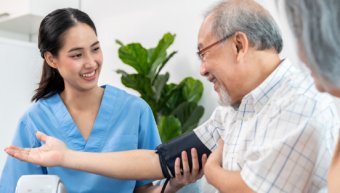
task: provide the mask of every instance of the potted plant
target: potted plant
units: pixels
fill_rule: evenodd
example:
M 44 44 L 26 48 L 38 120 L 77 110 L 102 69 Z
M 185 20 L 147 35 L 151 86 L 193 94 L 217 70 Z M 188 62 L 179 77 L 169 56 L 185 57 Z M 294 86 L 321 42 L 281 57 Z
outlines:
M 173 51 L 168 54 L 167 49 L 173 44 L 176 34 L 166 33 L 158 43 L 157 47 L 146 49 L 139 43 L 131 43 L 126 45 L 117 39 L 116 41 L 120 46 L 118 54 L 122 62 L 134 68 L 136 72 L 130 74 L 122 70 L 117 70 L 117 73 L 121 74 L 121 82 L 127 87 L 136 90 L 140 95 L 150 106 L 153 112 L 159 131 L 162 141 L 165 142 L 183 133 L 191 130 L 196 127 L 204 112 L 204 108 L 198 104 L 203 92 L 203 86 L 202 82 L 191 77 L 186 77 L 179 83 L 168 83 L 170 75 L 169 72 L 161 73 L 162 69 L 167 63 L 178 51 Z

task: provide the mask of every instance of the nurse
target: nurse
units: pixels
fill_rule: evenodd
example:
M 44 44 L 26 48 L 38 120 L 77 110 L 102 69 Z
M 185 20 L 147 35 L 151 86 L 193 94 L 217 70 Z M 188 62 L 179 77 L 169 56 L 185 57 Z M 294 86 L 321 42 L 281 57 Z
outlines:
M 39 131 L 62 140 L 70 148 L 77 151 L 96 152 L 113 152 L 140 149 L 155 149 L 161 142 L 151 109 L 146 102 L 139 98 L 109 85 L 98 87 L 98 80 L 102 66 L 103 58 L 94 23 L 87 14 L 77 9 L 68 8 L 53 11 L 44 18 L 40 25 L 38 45 L 44 62 L 41 79 L 35 94 L 31 100 L 35 102 L 20 119 L 13 144 L 17 146 L 29 148 L 38 147 L 43 144 L 34 135 Z M 20 161 L 8 156 L 0 181 L 0 193 L 14 193 L 17 181 L 21 175 L 34 174 L 51 174 L 58 175 L 64 183 L 69 193 L 89 193 L 98 192 L 103 193 L 122 192 L 126 193 L 139 192 L 160 192 L 161 187 L 153 186 L 150 180 L 120 180 L 80 171 L 58 167 L 44 167 Z M 165 192 L 175 192 L 185 184 L 194 181 L 203 174 L 197 172 L 193 175 L 187 173 L 171 180 Z M 183 159 L 183 166 L 188 164 L 187 159 Z M 178 165 L 175 170 L 180 170 Z

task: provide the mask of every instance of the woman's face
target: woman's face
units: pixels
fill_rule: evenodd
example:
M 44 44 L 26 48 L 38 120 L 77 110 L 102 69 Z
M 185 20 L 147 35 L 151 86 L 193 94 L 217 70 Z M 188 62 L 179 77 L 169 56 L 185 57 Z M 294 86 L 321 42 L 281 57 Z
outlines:
M 62 77 L 63 77 L 65 85 L 65 89 L 76 89 L 80 91 L 88 90 L 97 87 L 98 81 L 99 76 L 103 59 L 102 53 L 99 42 L 97 38 L 96 34 L 92 28 L 86 24 L 82 23 L 79 23 L 74 26 L 66 31 L 63 38 L 63 47 L 60 49 L 57 57 L 53 57 L 54 66 L 59 72 Z

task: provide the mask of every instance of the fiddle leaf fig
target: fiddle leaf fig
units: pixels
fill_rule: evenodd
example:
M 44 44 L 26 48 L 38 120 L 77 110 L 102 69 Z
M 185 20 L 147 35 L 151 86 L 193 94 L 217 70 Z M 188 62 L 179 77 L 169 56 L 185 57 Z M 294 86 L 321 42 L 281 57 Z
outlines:
M 178 51 L 173 51 L 168 54 L 167 49 L 174 43 L 175 35 L 167 32 L 159 41 L 156 47 L 146 49 L 139 43 L 131 43 L 126 45 L 117 39 L 116 42 L 120 47 L 118 51 L 118 55 L 122 62 L 132 67 L 137 72 L 130 74 L 122 70 L 117 70 L 117 73 L 121 74 L 121 82 L 127 87 L 136 90 L 140 95 L 150 106 L 154 114 L 162 141 L 165 142 L 185 132 L 190 131 L 198 125 L 198 123 L 204 112 L 204 108 L 198 104 L 203 92 L 203 85 L 200 81 L 190 77 L 183 79 L 179 84 L 173 83 L 168 83 L 170 76 L 169 72 L 161 73 L 162 69 L 177 52 Z
M 186 78 L 180 83 L 183 83 L 183 95 L 186 100 L 190 102 L 194 102 L 197 103 L 200 99 L 203 93 L 203 84 L 198 80 L 196 80 L 190 77 Z
M 119 48 L 119 58 L 126 64 L 127 64 L 132 67 L 139 73 L 145 75 L 147 75 L 149 73 L 151 66 L 152 65 L 149 65 L 147 61 L 148 53 L 147 51 L 141 44 L 137 43 L 131 43 L 133 44 L 126 45 Z
M 175 109 L 174 110 L 172 114 L 179 119 L 182 124 L 182 129 L 184 132 L 189 131 L 195 128 L 204 112 L 204 108 L 202 106 L 198 106 L 196 103 L 192 102 L 184 102 L 181 104 Z
M 173 138 L 181 134 L 181 123 L 177 118 L 172 115 L 168 115 L 170 116 L 162 116 L 159 118 L 158 127 L 161 138 L 161 139 L 163 142 L 168 141 Z

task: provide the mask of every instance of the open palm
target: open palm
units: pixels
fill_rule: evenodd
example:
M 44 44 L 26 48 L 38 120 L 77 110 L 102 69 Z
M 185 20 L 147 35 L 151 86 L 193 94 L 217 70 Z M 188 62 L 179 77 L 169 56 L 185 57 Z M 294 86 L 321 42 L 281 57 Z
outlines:
M 10 146 L 4 150 L 10 155 L 20 160 L 48 167 L 51 166 L 60 166 L 62 163 L 64 159 L 64 155 L 68 149 L 66 145 L 60 140 L 46 135 L 40 132 L 37 132 L 36 135 L 37 138 L 42 141 L 46 143 L 40 147 L 34 148 L 22 148 L 14 146 Z

